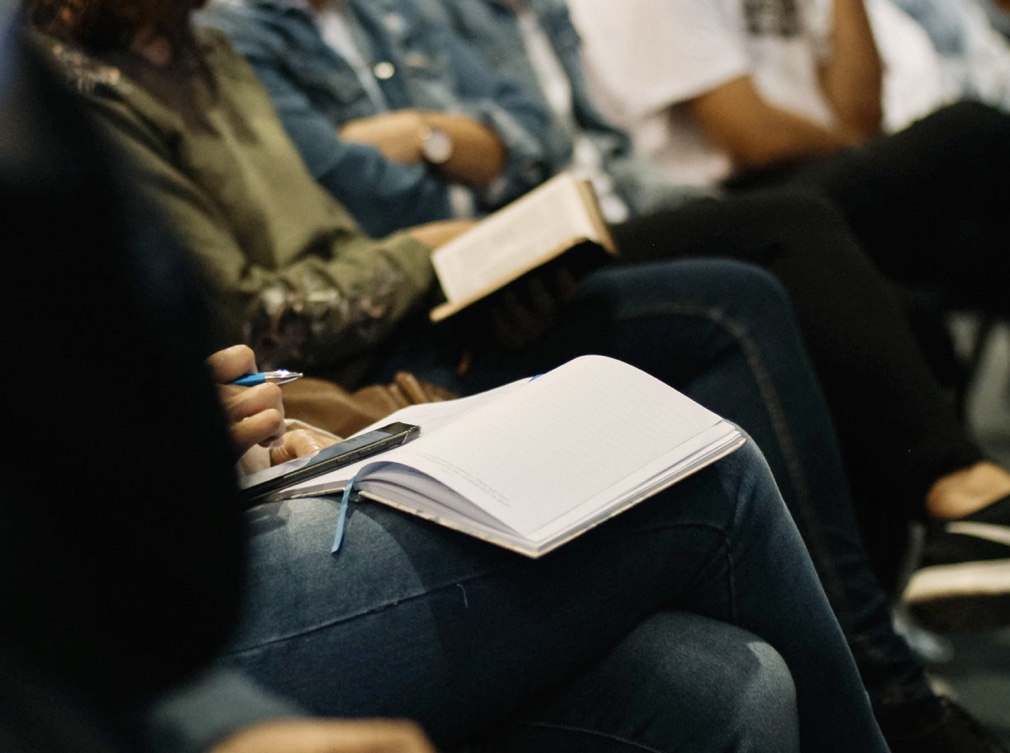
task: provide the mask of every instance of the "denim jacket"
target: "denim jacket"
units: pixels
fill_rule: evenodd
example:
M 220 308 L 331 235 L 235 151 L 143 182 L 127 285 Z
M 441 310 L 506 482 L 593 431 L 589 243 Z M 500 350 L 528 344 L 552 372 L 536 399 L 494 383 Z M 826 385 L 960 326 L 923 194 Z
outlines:
M 198 23 L 221 29 L 249 61 L 267 89 L 288 132 L 313 175 L 342 203 L 371 235 L 381 236 L 410 225 L 451 217 L 449 183 L 423 166 L 391 162 L 372 146 L 341 141 L 336 128 L 347 121 L 380 113 L 351 66 L 325 42 L 307 8 L 285 0 L 217 0 L 196 16 Z M 430 23 L 413 5 L 413 0 L 351 0 L 351 8 L 374 53 L 375 60 L 392 63 L 392 75 L 376 80 L 391 109 L 416 108 L 469 114 L 495 130 L 508 150 L 507 166 L 496 181 L 476 195 L 479 210 L 491 210 L 527 191 L 549 176 L 542 143 L 550 117 L 542 103 L 522 86 L 491 71 L 450 29 Z
M 667 175 L 634 150 L 629 135 L 608 121 L 592 100 L 582 64 L 580 36 L 572 23 L 565 0 L 527 0 L 530 8 L 536 15 L 568 77 L 572 92 L 574 118 L 583 131 L 590 137 L 601 155 L 604 169 L 614 179 L 618 192 L 634 214 L 679 204 L 698 195 L 698 188 L 676 187 Z M 530 62 L 515 12 L 506 0 L 419 0 L 427 13 L 449 24 L 480 53 L 491 68 L 509 77 L 522 82 L 540 97 L 544 107 L 550 109 L 541 92 L 537 76 Z M 546 142 L 552 171 L 563 169 L 572 157 L 572 136 L 557 118 L 553 118 Z
M 1010 109 L 1010 47 L 1005 39 L 994 27 L 985 5 L 978 0 L 893 0 L 894 4 L 910 16 L 925 30 L 939 55 L 943 71 L 956 94 L 964 98 L 978 99 L 1005 110 Z

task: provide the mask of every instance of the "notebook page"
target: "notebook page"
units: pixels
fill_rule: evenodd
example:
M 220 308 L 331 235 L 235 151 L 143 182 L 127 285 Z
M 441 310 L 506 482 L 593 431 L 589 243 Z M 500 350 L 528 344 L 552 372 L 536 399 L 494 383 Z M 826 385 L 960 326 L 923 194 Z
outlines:
M 441 247 L 433 254 L 432 259 L 442 290 L 450 302 L 462 300 L 485 289 L 489 283 L 514 277 L 516 269 L 531 269 L 530 259 L 536 259 L 538 264 L 577 238 L 595 238 L 597 234 L 574 178 L 565 173 L 544 184 L 498 212 L 485 218 L 473 228 L 455 240 Z
M 670 486 L 677 481 L 737 449 L 744 443 L 744 437 L 732 424 L 722 421 L 673 450 L 657 462 L 630 475 L 609 489 L 588 500 L 528 535 L 536 541 L 552 541 L 572 530 L 582 530 Z M 622 494 L 614 494 L 619 488 Z
M 530 380 L 523 379 L 471 396 L 445 401 L 412 405 L 402 409 L 362 429 L 351 436 L 357 436 L 397 421 L 414 424 L 421 427 L 420 437 L 427 437 L 441 428 L 454 422 L 458 417 L 475 410 L 509 392 L 517 389 Z M 377 455 L 350 464 L 331 472 L 285 488 L 277 492 L 273 499 L 278 500 L 311 493 L 342 489 L 345 481 L 357 474 L 360 469 L 379 460 L 388 460 L 403 447 L 398 447 Z M 309 456 L 288 462 L 293 468 L 297 462 L 307 462 Z
M 620 481 L 657 462 L 670 463 L 669 454 L 722 419 L 649 375 L 623 363 L 599 356 L 581 357 L 454 421 L 448 429 L 397 449 L 396 460 L 437 479 L 523 535 L 531 534 L 605 491 L 620 492 Z

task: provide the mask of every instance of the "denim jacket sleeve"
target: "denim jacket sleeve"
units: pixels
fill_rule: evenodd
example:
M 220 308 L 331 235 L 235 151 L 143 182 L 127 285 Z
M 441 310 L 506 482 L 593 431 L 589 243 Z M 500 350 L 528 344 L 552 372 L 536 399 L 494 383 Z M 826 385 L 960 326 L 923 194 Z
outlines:
M 337 199 L 369 234 L 377 237 L 423 223 L 448 219 L 453 214 L 450 202 L 450 184 L 431 172 L 425 165 L 411 165 L 389 160 L 377 149 L 371 146 L 341 140 L 335 123 L 315 107 L 303 91 L 285 73 L 277 61 L 255 53 L 245 54 L 273 101 L 285 129 L 299 151 L 313 177 Z
M 478 200 L 485 209 L 493 209 L 527 192 L 547 179 L 551 173 L 545 146 L 551 124 L 551 117 L 546 106 L 537 94 L 528 90 L 522 82 L 501 75 L 489 67 L 482 57 L 448 26 L 425 19 L 425 32 L 431 38 L 431 46 L 446 51 L 452 71 L 457 78 L 457 99 L 447 109 L 472 116 L 494 130 L 505 145 L 508 156 L 505 168 L 492 185 L 478 194 Z
M 376 113 L 349 66 L 327 47 L 310 16 L 303 9 L 275 2 L 244 3 L 216 1 L 195 15 L 196 23 L 222 31 L 252 67 L 269 94 L 284 127 L 313 177 L 336 198 L 371 236 L 379 237 L 403 228 L 451 217 L 449 185 L 422 165 L 410 165 L 388 160 L 372 146 L 340 140 L 338 127 L 348 120 Z
M 583 70 L 581 40 L 563 0 L 528 0 L 529 8 L 534 12 L 566 75 L 571 89 L 573 116 L 583 135 L 590 139 L 602 158 L 604 168 L 614 180 L 619 192 L 634 214 L 679 204 L 697 195 L 698 191 L 676 186 L 661 169 L 650 163 L 634 149 L 629 135 L 608 120 L 594 102 Z M 547 108 L 538 77 L 530 59 L 514 9 L 504 0 L 416 0 L 424 4 L 430 16 L 437 13 L 479 52 L 488 66 L 522 83 L 526 90 Z M 564 169 L 571 159 L 573 143 L 570 131 L 558 118 L 552 117 L 546 128 L 545 145 L 552 171 Z

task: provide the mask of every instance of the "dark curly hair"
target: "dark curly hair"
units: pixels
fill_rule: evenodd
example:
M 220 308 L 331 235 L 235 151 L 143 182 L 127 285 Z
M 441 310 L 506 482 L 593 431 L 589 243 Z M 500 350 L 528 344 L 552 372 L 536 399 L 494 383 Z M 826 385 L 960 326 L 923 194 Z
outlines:
M 33 27 L 49 35 L 72 42 L 93 51 L 129 48 L 139 30 L 150 28 L 176 42 L 189 39 L 189 17 L 192 11 L 202 6 L 206 0 L 24 0 L 25 16 Z

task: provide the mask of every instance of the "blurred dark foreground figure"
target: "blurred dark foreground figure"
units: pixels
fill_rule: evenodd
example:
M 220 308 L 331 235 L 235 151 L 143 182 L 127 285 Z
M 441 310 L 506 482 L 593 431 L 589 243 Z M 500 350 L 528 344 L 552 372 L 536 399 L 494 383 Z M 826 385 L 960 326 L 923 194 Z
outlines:
M 0 292 L 3 373 L 8 374 L 7 426 L 17 429 L 5 448 L 0 475 L 0 673 L 4 678 L 0 702 L 14 713 L 0 713 L 0 750 L 98 750 L 84 731 L 92 723 L 116 734 L 103 720 L 120 716 L 207 660 L 229 634 L 238 602 L 242 546 L 231 469 L 233 454 L 203 360 L 208 351 L 200 301 L 187 272 L 165 238 L 131 218 L 144 216 L 112 175 L 103 144 L 16 33 L 4 32 L 0 71 L 0 186 L 8 261 Z

